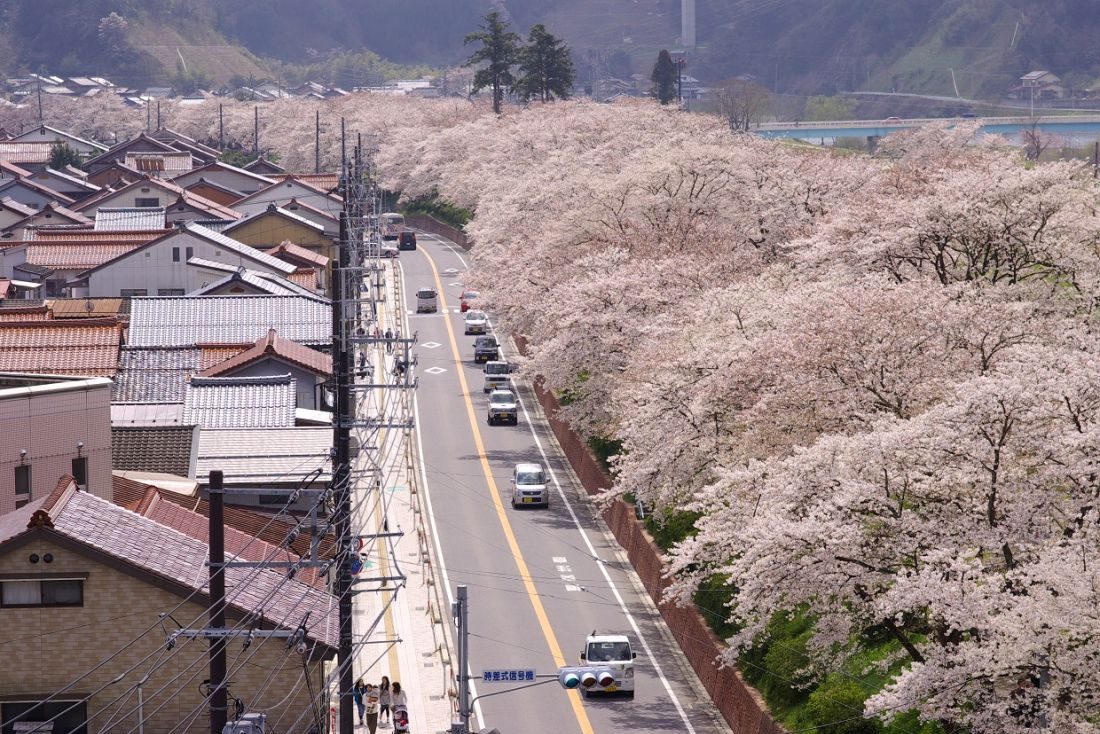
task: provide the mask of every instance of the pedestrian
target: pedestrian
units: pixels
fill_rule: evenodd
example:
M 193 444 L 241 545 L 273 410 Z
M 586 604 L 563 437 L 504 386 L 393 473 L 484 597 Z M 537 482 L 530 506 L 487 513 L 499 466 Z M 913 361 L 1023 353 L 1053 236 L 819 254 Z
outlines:
M 391 719 L 390 709 L 391 707 L 391 688 L 388 676 L 382 675 L 381 682 L 379 688 L 380 714 L 381 726 L 388 726 Z
M 367 684 L 364 696 L 364 705 L 366 712 L 366 724 L 369 734 L 375 734 L 377 729 L 378 719 L 379 698 L 377 690 L 372 684 Z
M 391 703 L 391 707 L 403 706 L 407 706 L 407 694 L 403 691 L 400 683 L 395 680 L 392 684 L 390 699 Z
M 364 693 L 368 689 L 361 677 L 355 683 L 352 690 L 353 698 L 359 714 L 360 726 L 365 723 L 364 719 L 365 709 Z
M 387 328 L 385 332 L 385 339 L 387 340 L 386 347 L 386 351 L 388 354 L 392 354 L 394 349 L 393 338 L 393 333 L 391 329 Z

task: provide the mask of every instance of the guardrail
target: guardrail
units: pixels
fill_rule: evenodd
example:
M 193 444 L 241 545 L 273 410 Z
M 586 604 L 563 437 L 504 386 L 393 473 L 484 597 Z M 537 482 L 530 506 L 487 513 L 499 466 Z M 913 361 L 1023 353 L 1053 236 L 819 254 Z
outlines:
M 939 123 L 976 123 L 983 126 L 990 125 L 1022 125 L 1041 124 L 1039 125 L 1093 123 L 1100 124 L 1100 115 L 1067 115 L 1035 117 L 1026 116 L 1012 117 L 950 118 L 918 118 L 891 120 L 810 121 L 763 123 L 753 129 L 757 131 L 769 131 L 811 129 L 850 129 L 891 127 L 904 128 Z

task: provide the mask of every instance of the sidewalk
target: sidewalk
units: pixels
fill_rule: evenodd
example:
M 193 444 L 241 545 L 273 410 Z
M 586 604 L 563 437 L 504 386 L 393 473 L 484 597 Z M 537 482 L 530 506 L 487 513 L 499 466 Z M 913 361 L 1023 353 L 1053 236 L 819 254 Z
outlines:
M 430 541 L 417 490 L 415 433 L 401 428 L 383 428 L 376 431 L 357 429 L 361 449 L 352 466 L 355 483 L 352 496 L 354 532 L 361 535 L 401 531 L 401 537 L 362 540 L 363 567 L 353 583 L 353 638 L 358 645 L 353 660 L 354 678 L 377 684 L 385 674 L 407 693 L 410 731 L 422 734 L 447 732 L 452 722 L 454 674 L 450 645 L 450 613 L 435 574 Z M 379 388 L 356 391 L 358 419 L 371 416 L 398 422 L 412 415 L 412 390 Z M 410 334 L 398 290 L 400 284 L 391 261 L 386 271 L 386 303 L 379 313 L 378 329 L 383 333 L 387 328 Z M 386 353 L 384 345 L 361 345 L 355 354 L 356 366 L 362 353 L 373 367 L 373 377 L 358 378 L 357 383 L 393 383 L 393 356 Z M 379 581 L 379 577 L 405 575 L 405 581 Z M 380 725 L 378 731 L 392 730 L 392 724 Z M 380 474 L 382 487 L 374 486 Z

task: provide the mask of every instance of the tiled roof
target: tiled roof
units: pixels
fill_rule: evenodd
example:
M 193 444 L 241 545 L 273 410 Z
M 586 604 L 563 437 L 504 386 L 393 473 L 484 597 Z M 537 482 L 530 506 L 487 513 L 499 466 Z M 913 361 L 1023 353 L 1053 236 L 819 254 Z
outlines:
M 139 348 L 125 345 L 121 350 L 119 370 L 113 390 L 112 403 L 183 403 L 187 382 L 199 368 L 199 349 L 194 347 L 172 348 Z
M 313 291 L 319 288 L 318 275 L 317 271 L 309 268 L 301 268 L 287 276 L 287 279 L 294 283 L 307 289 Z
M 165 208 L 111 207 L 101 207 L 95 212 L 94 229 L 111 231 L 115 232 L 129 230 L 163 230 L 166 221 Z
M 200 346 L 199 373 L 213 366 L 221 363 L 239 354 L 249 348 L 249 345 L 218 345 L 204 344 Z
M 86 244 L 97 243 L 127 243 L 144 244 L 172 232 L 167 228 L 161 228 L 145 230 L 106 231 L 90 229 L 47 229 L 41 228 L 36 230 L 33 241 L 45 243 L 56 241 L 82 243 Z
M 9 197 L 0 197 L 0 204 L 3 208 L 11 210 L 21 214 L 25 217 L 33 215 L 37 210 L 31 207 L 21 203 Z
M 200 432 L 197 476 L 204 477 L 212 470 L 223 470 L 226 485 L 250 485 L 297 484 L 319 468 L 323 470 L 313 486 L 329 481 L 331 477 L 330 451 L 332 447 L 332 429 L 327 427 L 293 427 L 289 428 L 204 430 Z
M 195 166 L 190 152 L 155 153 L 127 152 L 123 164 L 143 172 L 166 172 L 176 174 L 180 174 L 190 171 Z
M 234 282 L 241 282 L 246 283 L 263 293 L 274 295 L 297 295 L 315 298 L 323 298 L 314 291 L 307 288 L 288 278 L 239 267 L 228 266 L 231 271 L 224 276 L 188 294 L 196 296 L 214 294 L 220 289 Z M 208 261 L 197 258 L 191 258 L 187 264 L 220 270 L 224 269 Z M 296 271 L 287 275 L 293 275 Z
M 286 338 L 310 345 L 331 344 L 331 305 L 320 300 L 296 296 L 245 295 L 247 296 L 142 297 L 132 298 L 129 343 L 135 346 L 190 346 L 198 344 L 251 344 L 261 338 L 272 328 Z
M 275 247 L 265 250 L 266 253 L 275 257 L 306 262 L 322 267 L 327 267 L 330 261 L 328 257 L 309 249 L 296 244 L 287 240 Z
M 206 228 L 192 222 L 184 223 L 184 228 L 193 235 L 201 237 L 247 257 L 262 263 L 277 272 L 289 273 L 294 271 L 294 266 L 276 258 L 248 245 L 238 241 L 223 233 Z
M 35 240 L 28 243 L 26 255 L 27 262 L 56 270 L 84 270 L 93 268 L 130 252 L 141 245 L 137 243 L 89 244 L 81 242 L 54 241 L 46 242 Z
M 73 203 L 74 199 L 59 192 L 48 186 L 39 183 L 29 178 L 20 178 L 0 183 L 0 191 L 9 190 L 20 187 L 38 192 L 42 195 L 54 200 L 65 203 Z
M 73 223 L 84 225 L 91 225 L 93 220 L 78 212 L 63 206 L 55 201 L 49 202 L 34 214 L 29 216 L 28 220 L 51 212 L 69 220 Z
M 49 511 L 54 532 L 99 550 L 137 568 L 194 590 L 208 592 L 207 543 L 85 492 L 74 491 L 70 486 Z M 228 605 L 238 612 L 263 614 L 264 620 L 292 628 L 305 621 L 308 637 L 334 649 L 338 641 L 337 601 L 332 595 L 273 570 L 230 567 L 225 572 Z
M 259 217 L 266 217 L 275 216 L 284 218 L 306 228 L 313 230 L 319 234 L 324 234 L 324 227 L 320 224 L 278 205 L 274 201 L 268 204 L 266 209 L 261 210 L 249 215 L 235 223 L 228 228 L 227 232 L 231 233 L 233 229 L 244 226 L 251 221 Z
M 127 300 L 120 298 L 99 298 L 52 299 L 47 304 L 54 319 L 93 318 L 110 317 L 117 316 L 122 313 Z
M 334 191 L 338 187 L 340 175 L 337 173 L 299 173 L 270 177 L 282 180 L 291 177 L 328 192 Z
M 8 162 L 4 160 L 0 160 L 0 171 L 5 171 L 14 176 L 27 176 L 31 175 L 31 172 Z
M 79 322 L 54 320 L 21 322 L 0 322 L 0 371 L 33 372 L 52 374 L 100 376 L 113 377 L 117 371 L 121 326 L 116 319 L 87 319 Z
M 49 161 L 52 142 L 14 142 L 6 141 L 0 143 L 0 159 L 11 162 L 24 163 L 45 163 Z
M 255 362 L 269 357 L 281 360 L 318 374 L 327 375 L 332 373 L 332 364 L 331 357 L 323 353 L 292 341 L 279 337 L 276 331 L 272 328 L 265 337 L 259 340 L 250 348 L 230 358 L 204 370 L 200 373 L 203 377 L 225 375 Z
M 17 321 L 39 321 L 51 319 L 51 315 L 48 308 L 44 305 L 21 307 L 0 307 L 0 322 Z M 0 279 L 0 283 L 5 282 Z
M 295 425 L 296 381 L 289 373 L 282 376 L 258 377 L 193 377 L 186 389 L 183 418 L 185 424 L 199 426 L 204 429 L 231 428 L 270 428 L 291 427 Z
M 189 478 L 195 473 L 194 461 L 197 450 L 196 429 L 189 425 L 179 426 L 111 426 L 112 469 L 128 471 L 146 471 L 166 473 Z
M 279 165 L 268 160 L 262 156 L 245 165 L 245 169 L 252 171 L 254 169 L 268 170 L 273 172 L 281 172 L 285 170 Z

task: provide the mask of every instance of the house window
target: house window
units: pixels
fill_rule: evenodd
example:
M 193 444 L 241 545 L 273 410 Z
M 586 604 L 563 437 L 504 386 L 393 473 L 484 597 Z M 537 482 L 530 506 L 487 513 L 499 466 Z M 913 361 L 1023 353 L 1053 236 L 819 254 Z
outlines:
M 16 509 L 25 505 L 31 500 L 31 486 L 32 477 L 30 465 L 20 465 L 15 467 L 15 491 Z
M 120 296 L 124 298 L 143 297 L 148 295 L 147 289 L 120 289 Z
M 284 505 L 287 501 L 287 495 L 273 494 L 260 494 L 258 497 L 259 504 L 264 505 Z
M 48 578 L 50 579 L 8 579 L 0 580 L 0 608 L 83 606 L 83 579 Z
M 88 713 L 86 700 L 67 700 L 51 697 L 47 694 L 40 694 L 36 700 L 13 701 L 0 704 L 0 718 L 4 723 L 3 734 L 13 734 L 15 730 L 15 722 L 36 722 L 53 721 L 52 731 L 58 734 L 87 734 Z
M 135 197 L 135 207 L 140 208 L 157 208 L 160 206 L 158 197 Z
M 180 247 L 172 247 L 172 262 L 180 262 Z
M 181 296 L 185 293 L 184 289 L 168 288 L 164 288 L 162 289 L 158 289 L 157 296 Z
M 186 257 L 189 261 L 193 256 L 193 247 L 189 246 L 185 248 L 186 253 Z
M 74 457 L 71 462 L 71 473 L 77 485 L 86 491 L 87 489 L 87 457 Z

